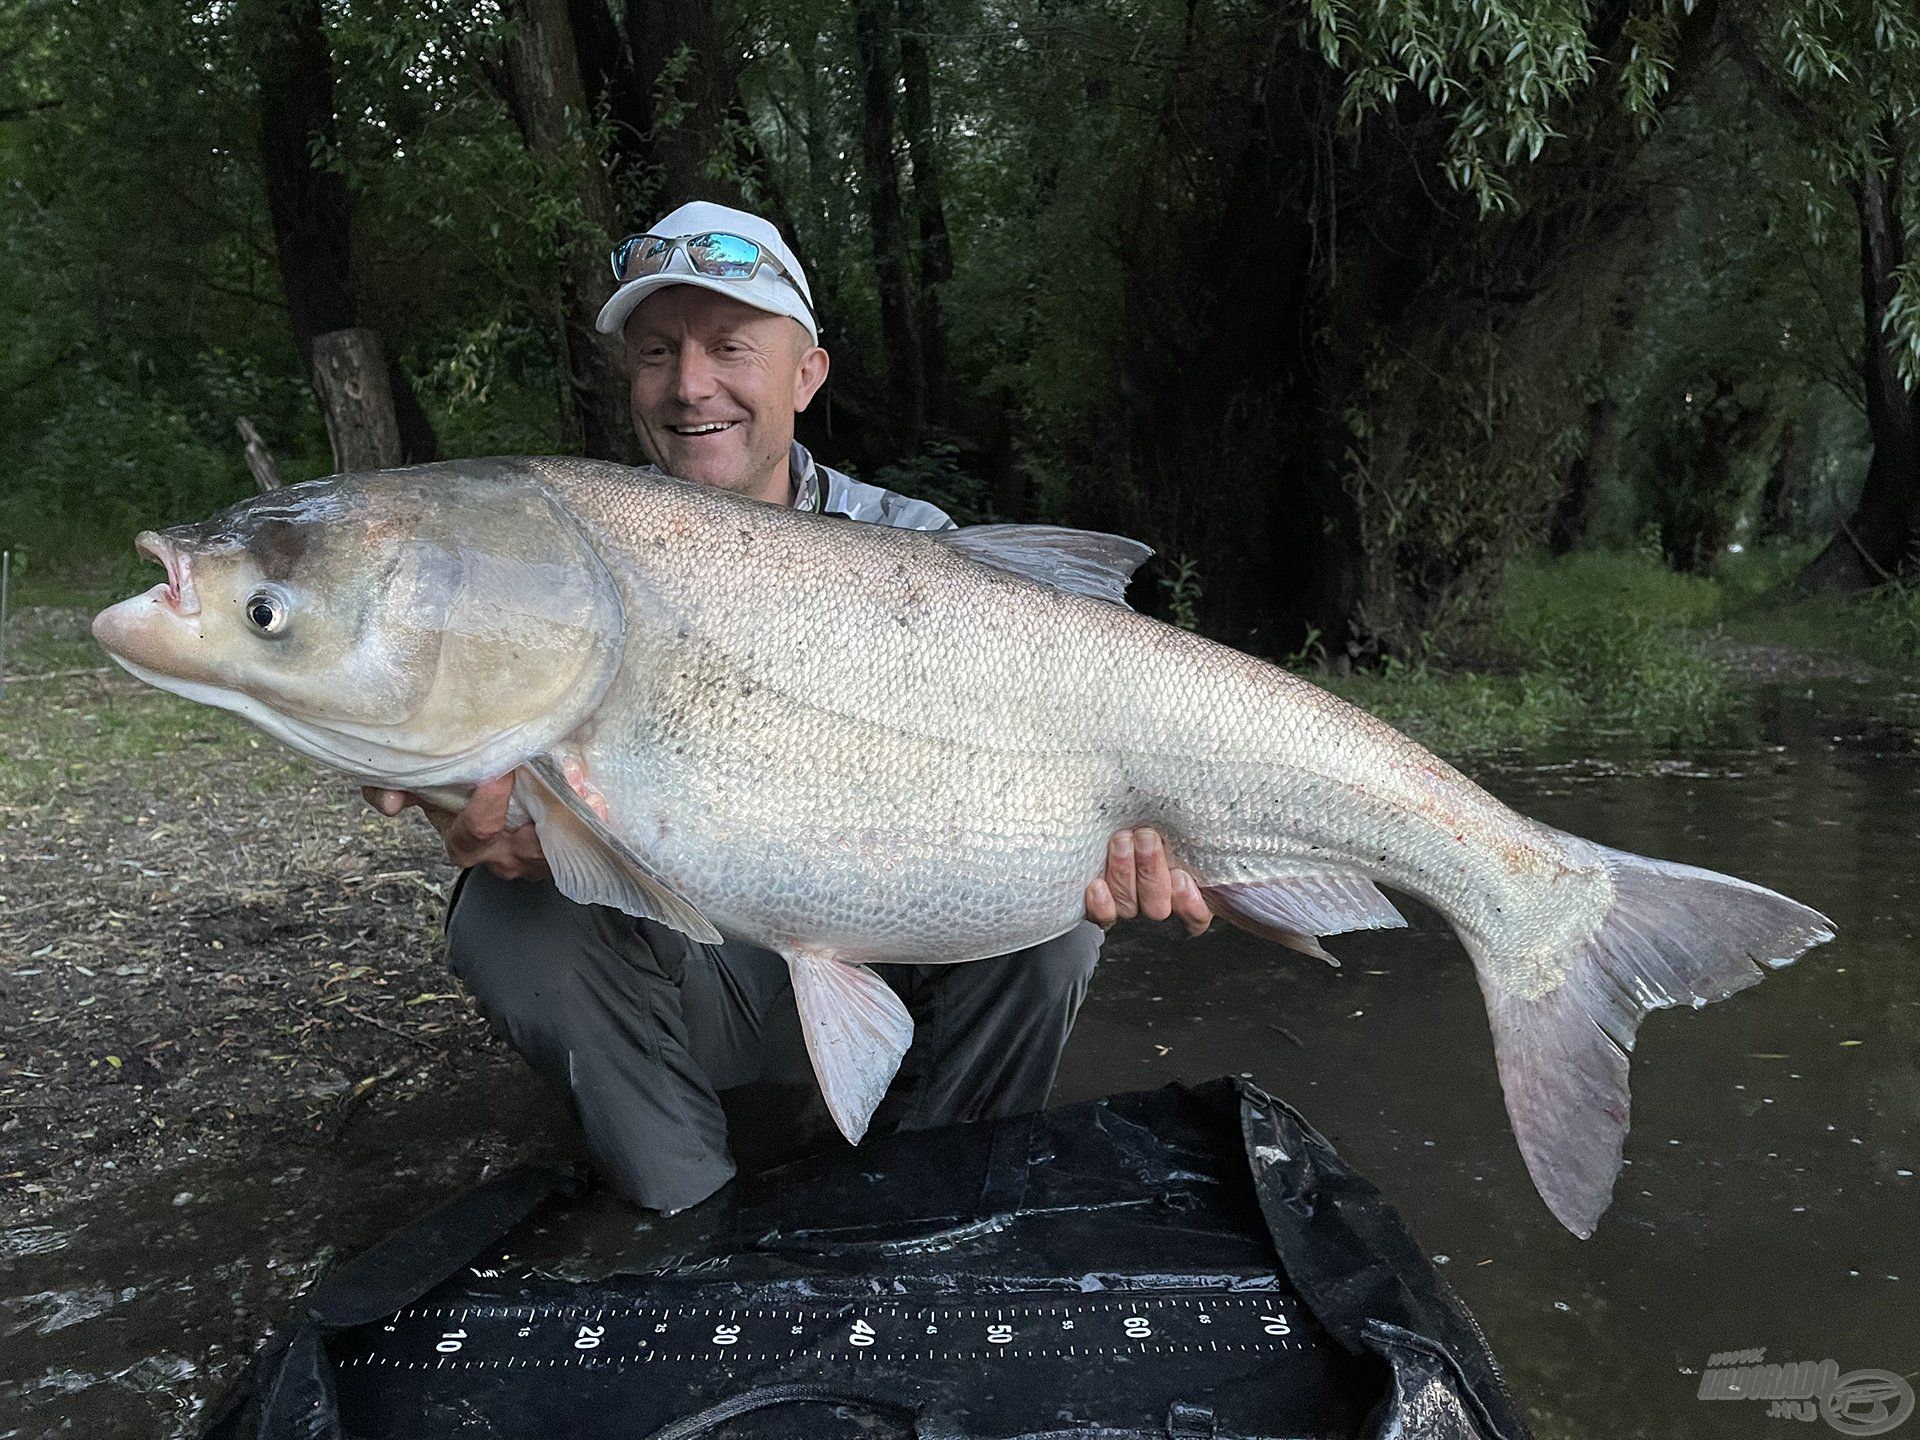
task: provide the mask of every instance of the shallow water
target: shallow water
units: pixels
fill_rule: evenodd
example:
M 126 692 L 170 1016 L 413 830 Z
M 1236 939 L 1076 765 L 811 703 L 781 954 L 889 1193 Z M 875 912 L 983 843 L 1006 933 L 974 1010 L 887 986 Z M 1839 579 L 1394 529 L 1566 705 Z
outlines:
M 1911 700 L 1846 686 L 1765 691 L 1739 728 L 1683 754 L 1619 741 L 1605 758 L 1555 753 L 1475 772 L 1504 799 L 1544 821 L 1627 850 L 1719 868 L 1788 893 L 1831 916 L 1840 938 L 1729 1001 L 1702 1010 L 1657 1011 L 1642 1026 L 1632 1065 L 1634 1104 L 1626 1167 L 1595 1237 L 1583 1243 L 1560 1229 L 1534 1194 L 1505 1123 L 1481 1001 L 1464 954 L 1433 912 L 1406 907 L 1414 930 L 1341 937 L 1339 971 L 1279 958 L 1237 933 L 1206 942 L 1209 964 L 1173 945 L 1151 945 L 1099 978 L 1061 1099 L 1165 1077 L 1244 1071 L 1300 1108 L 1393 1202 L 1479 1320 L 1541 1436 L 1751 1436 L 1799 1432 L 1762 1402 L 1697 1400 L 1701 1372 L 1712 1353 L 1765 1347 L 1768 1362 L 1835 1359 L 1841 1371 L 1884 1368 L 1920 1384 L 1920 841 L 1920 750 L 1908 725 Z
M 1841 938 L 1722 1006 L 1650 1016 L 1634 1056 L 1634 1125 L 1615 1202 L 1590 1242 L 1564 1233 L 1535 1197 L 1505 1123 L 1480 999 L 1464 955 L 1435 915 L 1408 904 L 1413 930 L 1343 937 L 1337 972 L 1229 931 L 1195 943 L 1152 931 L 1115 937 L 1064 1063 L 1056 1098 L 1068 1101 L 1175 1080 L 1245 1072 L 1304 1112 L 1395 1204 L 1480 1320 L 1541 1436 L 1758 1436 L 1799 1433 L 1760 1402 L 1698 1400 L 1699 1373 L 1714 1352 L 1763 1348 L 1769 1361 L 1823 1360 L 1915 1376 L 1920 1359 L 1920 967 L 1912 892 L 1920 885 L 1920 750 L 1911 731 L 1912 698 L 1826 683 L 1761 691 L 1750 712 L 1710 743 L 1677 752 L 1616 735 L 1599 752 L 1562 749 L 1475 768 L 1478 779 L 1531 815 L 1614 846 L 1730 871 L 1817 905 L 1836 921 Z M 454 1099 L 421 1099 L 368 1113 L 337 1147 L 271 1157 L 249 1169 L 189 1165 L 47 1222 L 0 1229 L 0 1436 L 182 1436 L 329 1255 L 367 1244 L 477 1178 L 476 1139 L 508 1134 L 531 1153 L 565 1153 L 573 1143 L 561 1114 L 518 1069 L 498 1066 Z

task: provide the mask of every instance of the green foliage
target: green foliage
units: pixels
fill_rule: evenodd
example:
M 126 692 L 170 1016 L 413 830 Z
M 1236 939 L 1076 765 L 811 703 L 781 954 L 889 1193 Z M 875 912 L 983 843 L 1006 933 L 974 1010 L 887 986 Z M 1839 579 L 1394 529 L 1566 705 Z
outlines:
M 1356 441 L 1349 449 L 1348 490 L 1354 502 L 1367 571 L 1357 610 L 1361 631 L 1390 655 L 1405 657 L 1420 650 L 1446 650 L 1485 613 L 1514 556 L 1540 541 L 1563 467 L 1587 444 L 1585 393 L 1595 382 L 1591 371 L 1574 361 L 1567 373 L 1553 373 L 1571 351 L 1567 334 L 1585 314 L 1576 295 L 1538 307 L 1497 328 L 1491 318 L 1384 339 L 1347 416 Z
M 1158 581 L 1168 620 L 1179 627 L 1191 631 L 1199 627 L 1199 605 L 1203 592 L 1198 566 L 1190 557 L 1181 556 L 1174 563 L 1172 573 L 1161 576 Z
M 127 545 L 136 531 L 199 518 L 254 489 L 235 446 L 222 456 L 195 434 L 179 410 L 155 398 L 140 396 L 104 380 L 41 421 L 35 441 L 17 462 L 24 484 L 9 485 L 0 495 L 0 533 L 13 548 L 24 548 L 50 562 L 98 554 L 103 531 Z
M 455 334 L 426 354 L 427 368 L 416 389 L 434 417 L 444 451 L 451 455 L 505 455 L 548 452 L 557 444 L 551 336 L 523 321 L 507 319 L 504 311 L 478 327 Z
M 1587 554 L 1556 562 L 1517 566 L 1509 579 L 1496 632 L 1498 646 L 1522 672 L 1554 676 L 1593 716 L 1697 730 L 1722 704 L 1727 679 L 1724 668 L 1701 653 L 1686 634 L 1717 621 L 1724 603 L 1716 587 L 1701 578 L 1677 574 L 1645 558 L 1628 554 Z
M 1586 5 L 1566 2 L 1504 4 L 1494 0 L 1465 4 L 1452 0 L 1382 0 L 1378 3 L 1353 3 L 1349 0 L 1309 0 L 1310 41 L 1343 78 L 1342 116 L 1351 121 L 1394 105 L 1405 88 L 1453 114 L 1444 167 L 1450 182 L 1474 195 L 1484 211 L 1504 210 L 1515 202 L 1506 171 L 1517 161 L 1534 161 L 1555 134 L 1550 112 L 1590 82 L 1593 72 Z M 1630 103 L 1647 110 L 1664 88 L 1664 67 L 1654 46 L 1638 45 L 1624 79 Z M 1636 19 L 1641 26 L 1658 25 L 1665 13 L 1656 9 L 1654 16 Z
M 879 468 L 872 477 L 872 484 L 936 504 L 961 525 L 979 524 L 991 519 L 985 484 L 962 465 L 957 447 L 945 441 L 932 441 L 913 457 Z
M 1920 676 L 1920 584 L 1908 581 L 1881 587 L 1861 599 L 1871 643 L 1896 667 L 1907 676 Z
M 1769 0 L 1758 7 L 1746 51 L 1750 68 L 1770 91 L 1778 91 L 1820 173 L 1802 197 L 1810 223 L 1820 230 L 1838 205 L 1834 190 L 1857 188 L 1868 175 L 1886 176 L 1896 169 L 1908 195 L 1920 180 L 1915 125 L 1920 116 L 1920 17 L 1902 0 Z M 1920 387 L 1920 271 L 1911 259 L 1896 271 L 1897 288 L 1886 314 L 1886 330 L 1894 345 L 1902 379 L 1909 389 Z M 1904 247 L 1911 255 L 1920 239 L 1920 227 L 1908 206 Z
M 1669 202 L 1639 227 L 1644 243 L 1618 264 L 1605 381 L 1609 417 L 1587 542 L 1625 546 L 1652 527 L 1659 551 L 1682 568 L 1711 569 L 1724 562 L 1730 542 L 1748 546 L 1780 532 L 1828 534 L 1852 507 L 1865 466 L 1859 380 L 1858 270 L 1851 237 L 1821 239 L 1813 229 L 1806 198 L 1824 182 L 1790 126 L 1730 60 L 1701 73 L 1639 158 L 1639 179 Z
M 1652 557 L 1596 553 L 1557 561 L 1530 557 L 1512 566 L 1474 668 L 1449 668 L 1428 655 L 1407 662 L 1390 656 L 1375 672 L 1316 680 L 1438 749 L 1450 752 L 1502 749 L 1563 733 L 1579 735 L 1627 727 L 1648 740 L 1697 738 L 1724 714 L 1731 694 L 1728 672 L 1699 644 L 1698 633 L 1719 621 L 1725 603 L 1719 587 L 1704 579 L 1673 574 Z

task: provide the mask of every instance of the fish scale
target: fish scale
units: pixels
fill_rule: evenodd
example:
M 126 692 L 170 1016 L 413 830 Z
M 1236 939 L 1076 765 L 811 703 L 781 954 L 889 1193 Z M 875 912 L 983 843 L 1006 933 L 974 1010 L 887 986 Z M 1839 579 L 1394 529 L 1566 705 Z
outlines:
M 139 542 L 168 567 L 169 582 L 101 614 L 94 632 L 140 678 L 229 710 L 364 783 L 417 788 L 457 805 L 474 784 L 510 770 L 563 893 L 669 923 L 704 941 L 732 935 L 782 953 L 827 1106 L 849 1138 L 859 1138 L 912 1037 L 906 1009 L 865 962 L 954 963 L 1031 948 L 1073 926 L 1116 829 L 1154 826 L 1219 915 L 1312 955 L 1325 935 L 1405 923 L 1374 882 L 1417 895 L 1447 917 L 1472 958 L 1487 1005 L 1508 1111 L 1534 1183 L 1561 1221 L 1584 1236 L 1608 1202 L 1628 1129 L 1627 1053 L 1649 1009 L 1723 999 L 1833 934 L 1825 917 L 1783 896 L 1717 873 L 1613 850 L 1528 820 L 1402 734 L 1295 675 L 1115 604 L 1145 547 L 1083 532 L 1007 525 L 929 534 L 813 516 L 590 460 L 464 461 L 313 482 Z M 279 617 L 272 637 L 248 631 L 249 607 Z

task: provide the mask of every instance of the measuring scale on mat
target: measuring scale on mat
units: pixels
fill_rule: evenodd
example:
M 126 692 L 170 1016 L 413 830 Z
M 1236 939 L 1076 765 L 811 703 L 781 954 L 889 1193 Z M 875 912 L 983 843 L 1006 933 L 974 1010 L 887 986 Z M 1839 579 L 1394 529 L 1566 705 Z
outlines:
M 372 1342 L 337 1356 L 342 1370 L 369 1366 L 421 1370 L 592 1367 L 679 1362 L 714 1364 L 811 1358 L 856 1364 L 876 1362 L 994 1361 L 1160 1355 L 1284 1354 L 1309 1348 L 1298 1332 L 1311 1324 L 1292 1296 L 1208 1292 L 1203 1294 L 1011 1295 L 953 1303 L 905 1301 L 817 1301 L 787 1306 L 627 1306 L 560 1303 L 415 1305 L 366 1335 Z
M 764 1397 L 855 1405 L 874 1402 L 914 1418 L 894 1432 L 953 1437 L 1003 1437 L 1081 1429 L 1167 1436 L 1171 1415 L 1198 1416 L 1194 1435 L 1330 1436 L 1359 1433 L 1354 1397 L 1375 1392 L 1355 1379 L 1363 1365 L 1332 1340 L 1284 1283 L 1271 1276 L 1236 1276 L 1215 1286 L 1134 1288 L 907 1295 L 905 1281 L 875 1280 L 887 1294 L 821 1296 L 807 1283 L 663 1284 L 658 1277 L 625 1277 L 583 1288 L 535 1281 L 502 1293 L 442 1290 L 384 1320 L 337 1337 L 330 1347 L 348 1435 L 420 1439 L 476 1433 L 565 1435 L 583 1440 L 635 1440 L 670 1427 L 672 1436 L 699 1434 L 722 1411 L 732 1433 L 791 1440 L 824 1440 L 834 1427 L 815 1404 L 762 1410 L 749 1424 L 738 1418 Z

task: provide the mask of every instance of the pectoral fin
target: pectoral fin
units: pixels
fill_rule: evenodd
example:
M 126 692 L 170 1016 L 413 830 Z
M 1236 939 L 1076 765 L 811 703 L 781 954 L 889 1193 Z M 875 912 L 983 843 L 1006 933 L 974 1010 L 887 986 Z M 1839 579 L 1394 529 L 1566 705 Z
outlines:
M 859 1143 L 911 1043 L 914 1025 L 904 1003 L 874 970 L 813 951 L 785 952 L 806 1044 L 826 1103 L 838 1127 L 850 1142 Z
M 1330 870 L 1292 874 L 1263 881 L 1203 887 L 1202 893 L 1213 911 L 1241 928 L 1338 967 L 1339 962 L 1319 944 L 1319 937 L 1362 929 L 1405 927 L 1406 921 L 1383 893 L 1365 877 L 1349 871 Z
M 701 943 L 718 944 L 722 937 L 709 921 L 638 854 L 615 834 L 568 782 L 558 762 L 542 755 L 518 769 L 515 796 L 522 801 L 539 833 L 542 847 L 559 891 L 580 903 L 605 905 L 671 926 Z

